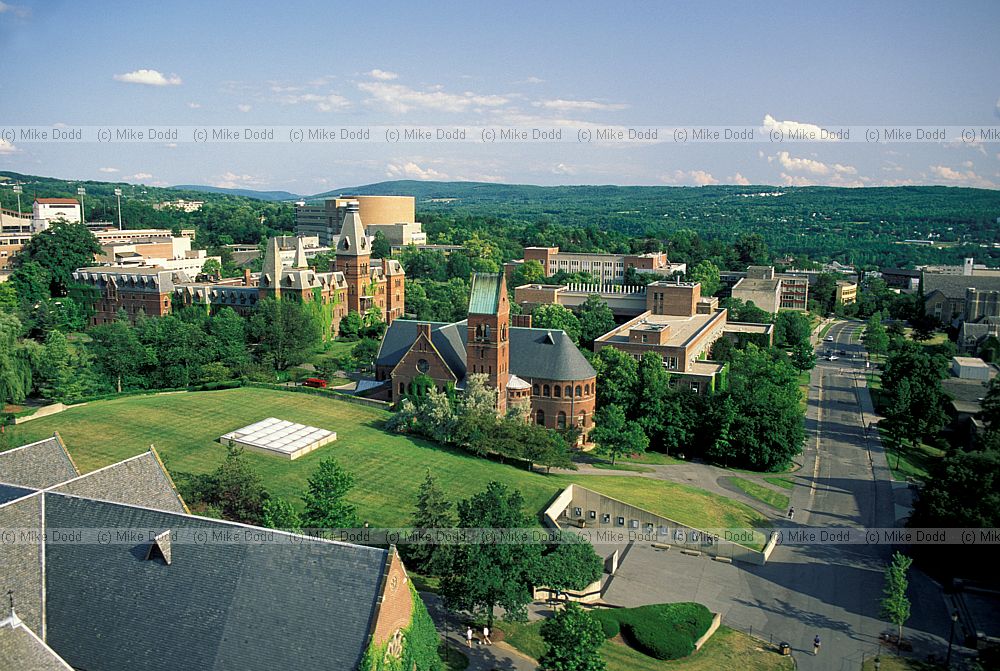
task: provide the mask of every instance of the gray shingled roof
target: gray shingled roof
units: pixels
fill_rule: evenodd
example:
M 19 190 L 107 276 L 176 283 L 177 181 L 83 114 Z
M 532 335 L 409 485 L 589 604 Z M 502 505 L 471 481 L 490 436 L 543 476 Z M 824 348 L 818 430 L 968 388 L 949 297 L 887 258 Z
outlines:
M 948 298 L 955 299 L 964 299 L 967 288 L 973 288 L 982 291 L 1000 291 L 1000 277 L 951 275 L 931 273 L 923 273 L 923 295 L 928 296 L 935 291 L 939 291 Z
M 40 489 L 64 482 L 80 475 L 58 437 L 54 437 L 9 450 L 0 453 L 0 483 Z
M 596 375 L 593 368 L 569 337 L 563 331 L 532 328 L 510 327 L 510 372 L 524 379 L 573 380 L 585 379 Z M 458 379 L 462 380 L 466 373 L 466 363 L 467 321 L 450 324 L 431 322 L 431 340 Z M 417 325 L 422 322 L 397 319 L 388 327 L 376 362 L 378 366 L 396 366 L 417 338 Z
M 384 569 L 389 557 L 387 550 L 327 542 L 291 543 L 292 535 L 275 532 L 276 543 L 173 543 L 171 564 L 145 559 L 148 543 L 102 545 L 95 543 L 52 544 L 47 546 L 47 640 L 72 666 L 94 671 L 198 669 L 204 671 L 352 669 L 358 665 L 367 645 Z M 125 528 L 193 534 L 195 530 L 242 535 L 249 526 L 55 494 L 45 494 L 46 524 L 53 528 Z
M 37 490 L 9 485 L 0 484 L 0 505 L 23 497 Z
M 153 452 L 149 451 L 132 458 L 86 474 L 52 488 L 52 491 L 76 495 L 106 501 L 150 507 L 155 509 L 183 513 L 187 511 L 171 480 Z
M 72 671 L 71 667 L 43 642 L 24 624 L 7 617 L 0 622 L 0 660 L 2 660 L 4 671 Z

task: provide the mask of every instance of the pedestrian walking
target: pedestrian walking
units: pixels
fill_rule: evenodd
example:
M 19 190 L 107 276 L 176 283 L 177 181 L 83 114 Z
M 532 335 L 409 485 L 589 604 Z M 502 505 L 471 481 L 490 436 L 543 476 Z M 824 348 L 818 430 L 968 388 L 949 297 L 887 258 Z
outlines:
M 466 633 L 467 647 L 472 648 L 473 632 L 471 626 L 469 626 Z
M 820 649 L 821 645 L 820 635 L 816 635 L 814 639 L 813 646 L 813 652 L 814 656 L 819 654 L 818 653 Z
M 492 645 L 492 642 L 490 638 L 490 631 L 488 627 L 484 625 L 483 630 L 483 641 L 485 645 Z
M 790 507 L 787 516 L 790 521 L 794 518 L 794 507 Z

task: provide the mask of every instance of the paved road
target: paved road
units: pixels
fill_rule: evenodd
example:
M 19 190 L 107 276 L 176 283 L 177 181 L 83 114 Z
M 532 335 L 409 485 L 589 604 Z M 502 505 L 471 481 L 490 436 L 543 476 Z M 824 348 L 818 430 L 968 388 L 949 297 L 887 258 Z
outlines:
M 888 627 L 878 619 L 878 605 L 883 583 L 883 568 L 892 548 L 860 545 L 787 545 L 776 548 L 767 566 L 730 565 L 637 544 L 632 547 L 606 593 L 607 602 L 625 605 L 683 600 L 699 601 L 722 613 L 728 622 L 777 641 L 790 642 L 801 671 L 858 671 L 863 655 L 870 657 L 878 650 L 878 635 Z M 855 333 L 861 325 L 843 322 L 830 329 L 835 343 L 823 343 L 819 350 L 832 346 L 848 354 L 833 362 L 821 360 L 812 373 L 806 423 L 808 435 L 803 468 L 791 476 L 797 483 L 791 499 L 796 511 L 795 524 L 831 531 L 838 527 L 893 526 L 897 510 L 893 485 L 877 436 L 867 437 L 864 426 L 872 420 L 870 401 L 861 376 L 862 360 L 850 357 L 861 352 Z M 943 650 L 950 624 L 947 607 L 936 585 L 917 571 L 911 577 L 912 617 L 905 632 L 920 655 Z M 811 642 L 818 633 L 823 643 L 820 655 L 813 657 Z M 778 526 L 793 524 L 783 520 Z

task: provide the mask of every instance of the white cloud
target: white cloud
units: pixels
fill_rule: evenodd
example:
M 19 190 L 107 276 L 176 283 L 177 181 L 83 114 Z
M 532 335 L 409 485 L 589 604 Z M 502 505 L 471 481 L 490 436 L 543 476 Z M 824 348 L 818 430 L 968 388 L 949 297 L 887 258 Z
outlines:
M 717 184 L 720 182 L 712 175 L 704 170 L 693 170 L 689 171 L 675 170 L 673 173 L 660 176 L 661 181 L 668 184 L 693 184 L 697 186 L 703 186 Z
M 167 76 L 156 70 L 150 69 L 141 69 L 130 72 L 121 74 L 115 74 L 113 79 L 126 83 L 154 86 L 171 86 L 179 85 L 183 82 L 180 77 L 174 74 Z
M 541 84 L 545 82 L 545 80 L 535 76 L 530 76 L 525 79 L 515 83 L 522 84 L 520 83 L 533 84 Z
M 563 163 L 559 163 L 551 169 L 552 173 L 556 174 L 569 175 L 576 174 L 576 170 L 574 167 L 567 165 Z
M 358 88 L 371 96 L 365 103 L 385 108 L 392 112 L 402 114 L 415 109 L 424 109 L 447 112 L 461 112 L 480 107 L 497 107 L 508 103 L 507 97 L 496 95 L 482 95 L 471 92 L 455 93 L 447 93 L 439 86 L 423 91 L 414 89 L 404 85 L 377 81 L 357 83 Z
M 837 175 L 857 175 L 857 170 L 852 166 L 840 164 L 827 164 L 813 159 L 794 157 L 786 151 L 781 151 L 777 155 L 766 157 L 769 163 L 776 161 L 787 171 L 795 173 L 805 173 L 822 176 Z
M 144 172 L 139 172 L 133 175 L 127 176 L 123 179 L 127 180 L 139 182 L 144 182 L 151 179 L 153 176 L 152 174 Z
M 238 110 L 245 113 L 250 111 L 252 110 L 252 106 L 248 104 L 240 104 L 236 106 Z
M 0 138 L 0 155 L 6 155 L 15 153 L 19 151 L 13 144 L 8 141 L 4 139 Z
M 213 186 L 220 188 L 227 188 L 231 189 L 259 186 L 264 183 L 261 178 L 247 174 L 238 174 L 231 171 L 227 171 L 215 179 L 212 183 Z
M 781 131 L 783 135 L 787 136 L 791 134 L 797 135 L 804 134 L 812 135 L 819 141 L 823 129 L 819 126 L 812 124 L 799 122 L 788 120 L 780 121 L 773 118 L 770 114 L 766 114 L 763 120 L 763 128 L 768 132 L 772 130 L 776 130 Z M 836 138 L 830 137 L 824 137 L 822 141 L 836 141 Z
M 966 162 L 961 165 L 967 170 L 957 170 L 947 166 L 939 165 L 934 165 L 930 166 L 930 170 L 933 176 L 940 180 L 957 185 L 970 186 L 982 188 L 997 188 L 997 184 L 977 174 L 972 168 L 972 162 Z
M 579 110 L 594 111 L 617 111 L 627 109 L 628 105 L 617 103 L 606 103 L 590 100 L 577 100 L 556 99 L 537 102 L 532 104 L 548 109 L 563 111 L 575 111 Z
M 13 5 L 0 1 L 0 14 L 10 13 L 19 18 L 27 18 L 30 14 L 30 9 L 20 6 Z
M 398 74 L 394 72 L 378 69 L 373 69 L 366 74 L 373 78 L 382 81 L 388 81 L 398 79 Z
M 115 173 L 119 172 L 119 168 L 109 167 L 102 167 L 98 169 L 98 171 L 104 173 Z
M 425 180 L 448 180 L 449 176 L 430 167 L 424 168 L 412 161 L 399 164 L 390 163 L 386 165 L 386 175 L 393 178 L 403 178 Z
M 740 173 L 738 172 L 730 178 L 731 183 L 737 185 L 741 185 L 745 186 L 750 185 L 750 181 Z
M 286 96 L 281 99 L 281 103 L 294 105 L 299 104 L 314 104 L 317 110 L 326 112 L 338 109 L 343 109 L 350 106 L 350 101 L 344 97 L 333 93 L 321 95 L 309 93 L 310 94 L 290 95 Z
M 187 107 L 191 109 L 199 109 L 203 106 L 200 103 L 191 101 L 193 102 L 187 102 Z

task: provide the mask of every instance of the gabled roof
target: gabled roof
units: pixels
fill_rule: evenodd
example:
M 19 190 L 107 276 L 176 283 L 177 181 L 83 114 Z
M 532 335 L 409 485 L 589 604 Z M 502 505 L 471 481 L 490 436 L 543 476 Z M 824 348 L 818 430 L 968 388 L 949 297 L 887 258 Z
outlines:
M 106 501 L 143 506 L 159 510 L 186 513 L 187 509 L 153 448 L 149 451 L 126 460 L 86 474 L 53 487 L 49 491 L 76 495 Z
M 0 484 L 0 507 L 4 504 L 24 497 L 38 490 L 2 484 Z
M 525 380 L 540 379 L 565 381 L 587 379 L 595 376 L 596 372 L 569 337 L 561 330 L 515 327 L 511 327 L 509 331 L 510 337 L 510 372 Z M 431 341 L 458 380 L 463 380 L 466 373 L 467 322 L 463 321 L 449 324 L 437 322 L 431 323 Z M 387 328 L 376 362 L 377 366 L 394 367 L 406 353 L 417 338 L 417 325 L 422 322 L 397 319 Z
M 0 453 L 0 483 L 38 489 L 46 488 L 78 476 L 79 472 L 57 433 L 50 438 L 9 450 Z
M 468 314 L 477 314 L 493 315 L 498 314 L 503 283 L 502 275 L 489 273 L 477 273 L 472 276 L 472 281 Z
M 3 671 L 73 671 L 71 667 L 49 647 L 17 617 L 15 612 L 0 621 L 0 658 L 3 662 Z
M 72 666 L 93 671 L 136 669 L 164 671 L 186 668 L 207 671 L 295 669 L 356 669 L 368 645 L 389 555 L 388 550 L 313 539 L 222 521 L 56 494 L 45 494 L 46 525 L 52 528 L 118 529 L 175 534 L 170 563 L 146 559 L 149 541 L 46 545 L 47 640 Z M 268 533 L 273 542 L 242 542 L 247 532 Z M 197 542 L 197 533 L 206 533 L 207 542 Z M 241 542 L 225 542 L 232 535 Z

